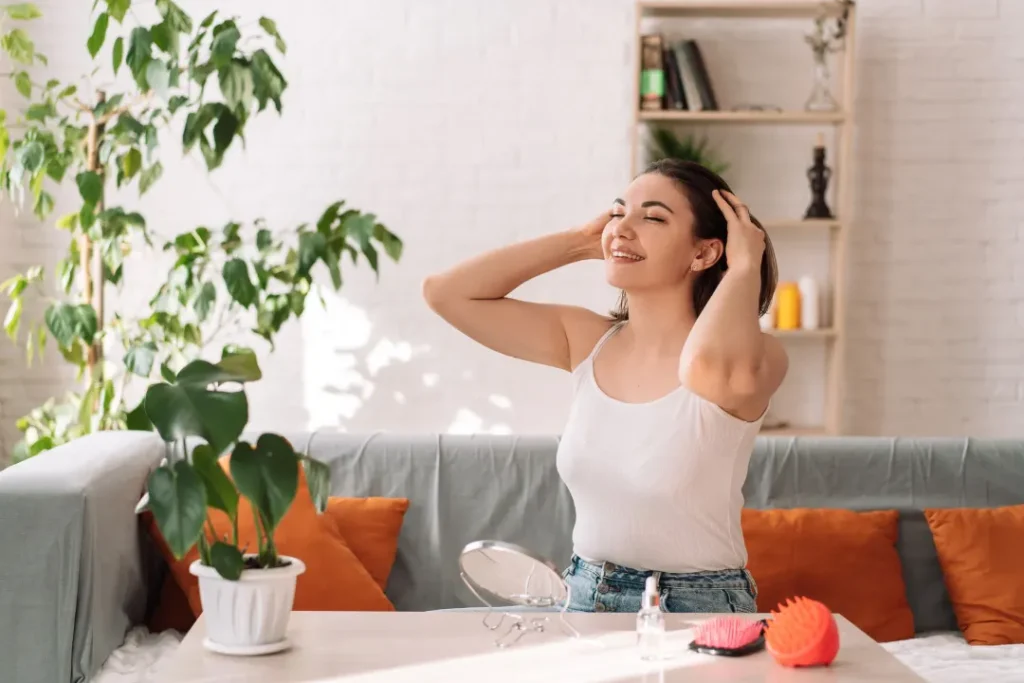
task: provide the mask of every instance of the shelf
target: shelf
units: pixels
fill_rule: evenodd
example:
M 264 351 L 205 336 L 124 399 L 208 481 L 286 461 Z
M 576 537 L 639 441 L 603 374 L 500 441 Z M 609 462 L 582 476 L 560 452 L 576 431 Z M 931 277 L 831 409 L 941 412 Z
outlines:
M 761 430 L 764 436 L 795 437 L 823 436 L 842 433 L 842 386 L 846 380 L 843 346 L 846 338 L 844 320 L 847 303 L 847 239 L 856 226 L 850 222 L 852 179 L 856 177 L 853 126 L 857 118 L 852 93 L 856 92 L 855 30 L 857 23 L 857 2 L 849 0 L 634 0 L 636 60 L 632 95 L 633 123 L 630 127 L 630 169 L 634 177 L 643 158 L 645 140 L 655 127 L 701 131 L 715 126 L 739 128 L 746 134 L 771 137 L 779 135 L 784 127 L 794 132 L 805 131 L 832 134 L 835 138 L 832 207 L 838 217 L 827 219 L 802 219 L 803 199 L 796 199 L 798 211 L 758 219 L 775 240 L 807 242 L 802 248 L 815 247 L 827 260 L 829 277 L 828 300 L 829 316 L 821 320 L 822 329 L 763 330 L 782 341 L 792 358 L 805 353 L 816 366 L 824 359 L 820 380 L 824 390 L 820 416 L 813 405 L 795 407 L 792 415 L 775 415 L 792 423 L 790 427 Z M 757 99 L 729 98 L 713 110 L 643 109 L 645 49 L 652 49 L 643 37 L 659 32 L 665 40 L 675 40 L 687 24 L 697 24 L 699 36 L 721 27 L 728 32 L 732 21 L 756 27 L 770 20 L 807 29 L 818 19 L 842 19 L 846 36 L 836 62 L 835 82 L 842 84 L 837 111 L 806 111 L 800 101 L 783 102 L 783 110 L 756 107 Z M 732 62 L 725 51 L 715 56 L 726 71 L 722 72 L 742 81 L 742 77 L 726 68 Z M 798 382 L 816 386 L 819 378 L 799 373 Z M 731 46 L 742 54 L 743 42 Z M 719 37 L 728 44 L 728 34 Z
M 758 18 L 815 18 L 822 15 L 834 17 L 842 15 L 842 6 L 837 3 L 819 0 L 669 0 L 662 2 L 655 0 L 641 0 L 638 4 L 638 8 L 644 16 L 657 17 L 735 17 Z
M 788 426 L 787 427 L 771 428 L 762 429 L 759 434 L 763 436 L 794 437 L 809 436 L 823 436 L 827 434 L 826 428 L 820 427 L 812 427 Z
M 818 329 L 804 330 L 803 329 L 787 330 L 772 329 L 768 331 L 775 336 L 782 338 L 832 338 L 837 336 L 837 331 L 833 328 L 822 328 Z
M 763 226 L 767 231 L 796 229 L 805 230 L 819 230 L 840 229 L 842 223 L 838 220 L 824 219 L 794 219 L 790 220 L 779 220 L 761 221 Z
M 699 111 L 675 110 L 639 110 L 638 115 L 639 121 L 654 122 L 729 123 L 820 125 L 843 123 L 844 115 L 843 111 L 833 112 L 783 111 L 759 110 L 703 110 Z

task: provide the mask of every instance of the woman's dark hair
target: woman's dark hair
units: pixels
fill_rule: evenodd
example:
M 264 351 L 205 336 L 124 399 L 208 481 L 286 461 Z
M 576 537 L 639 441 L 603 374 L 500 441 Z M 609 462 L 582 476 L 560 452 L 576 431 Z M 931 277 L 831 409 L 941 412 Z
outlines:
M 693 229 L 696 239 L 718 239 L 725 245 L 727 241 L 727 221 L 712 196 L 713 189 L 732 191 L 727 183 L 717 174 L 694 162 L 668 158 L 653 162 L 642 173 L 657 173 L 675 181 L 686 195 L 690 203 L 694 216 Z M 768 310 L 778 282 L 778 272 L 775 253 L 770 239 L 765 231 L 765 248 L 760 267 L 759 315 L 764 315 Z M 724 251 L 715 264 L 701 272 L 697 277 L 693 290 L 693 302 L 695 314 L 699 316 L 714 292 L 728 267 Z M 629 318 L 627 295 L 622 291 L 617 307 L 611 314 L 616 320 L 623 321 Z M 751 214 L 751 221 L 764 232 L 762 224 Z

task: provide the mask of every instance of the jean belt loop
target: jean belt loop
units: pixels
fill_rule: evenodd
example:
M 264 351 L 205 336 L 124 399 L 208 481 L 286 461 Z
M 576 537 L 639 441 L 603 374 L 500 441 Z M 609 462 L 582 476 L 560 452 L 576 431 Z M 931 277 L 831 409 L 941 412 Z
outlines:
M 655 570 L 652 574 L 653 578 L 654 578 L 656 590 L 660 593 L 661 589 L 661 585 L 660 584 L 662 576 L 662 571 Z

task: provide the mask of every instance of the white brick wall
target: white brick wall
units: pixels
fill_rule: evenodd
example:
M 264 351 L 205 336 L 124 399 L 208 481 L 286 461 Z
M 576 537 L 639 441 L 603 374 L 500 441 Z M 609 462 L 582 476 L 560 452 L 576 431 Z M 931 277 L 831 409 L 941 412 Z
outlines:
M 267 429 L 339 426 L 349 430 L 554 432 L 562 428 L 569 388 L 561 373 L 497 357 L 456 334 L 429 313 L 418 297 L 424 274 L 486 248 L 567 226 L 593 215 L 628 182 L 633 13 L 632 0 L 430 0 L 307 1 L 300 12 L 269 0 L 235 0 L 218 5 L 249 18 L 266 13 L 278 20 L 291 49 L 284 67 L 291 82 L 283 119 L 267 118 L 251 132 L 246 157 L 236 156 L 209 181 L 195 175 L 195 162 L 172 165 L 146 205 L 147 215 L 166 229 L 265 215 L 278 228 L 308 220 L 336 196 L 375 212 L 408 242 L 402 265 L 385 267 L 379 285 L 365 272 L 350 272 L 342 295 L 286 332 L 254 397 L 253 418 Z M 1014 194 L 1024 176 L 1024 52 L 1016 41 L 1024 0 L 859 0 L 856 217 L 851 234 L 847 428 L 860 433 L 1007 435 L 1024 433 L 1024 266 L 1024 202 Z M 810 65 L 802 22 L 707 22 L 665 27 L 699 39 L 723 105 L 757 102 L 799 108 L 809 89 Z M 706 131 L 732 166 L 727 177 L 763 218 L 800 216 L 809 199 L 804 174 L 816 130 L 801 128 L 710 127 Z M 68 75 L 82 72 L 88 3 L 47 0 L 43 48 Z M 524 286 L 524 295 L 607 308 L 614 300 L 596 264 L 582 264 Z M 793 369 L 776 405 L 796 419 L 812 419 L 821 399 L 819 341 L 792 344 Z M 7 434 L 12 418 L 60 384 L 54 371 L 25 373 L 8 345 L 1 345 L 0 370 Z M 0 277 L 54 250 L 49 231 L 1 213 Z M 774 235 L 785 277 L 826 272 L 821 236 Z M 207 4 L 190 2 L 197 16 Z

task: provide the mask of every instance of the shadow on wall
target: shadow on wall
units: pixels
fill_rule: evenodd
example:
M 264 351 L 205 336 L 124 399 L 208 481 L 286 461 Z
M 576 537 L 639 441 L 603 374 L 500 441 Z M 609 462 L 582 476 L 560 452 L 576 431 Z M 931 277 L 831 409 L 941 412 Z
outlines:
M 386 431 L 503 434 L 515 432 L 515 422 L 535 424 L 516 409 L 529 401 L 529 382 L 519 383 L 509 391 L 495 391 L 486 378 L 477 374 L 479 368 L 491 368 L 495 363 L 473 362 L 448 342 L 459 334 L 443 326 L 423 325 L 424 317 L 399 316 L 394 306 L 374 307 L 370 312 L 341 297 L 328 300 L 326 308 L 312 307 L 303 318 L 303 346 L 304 366 L 303 397 L 309 429 L 336 428 L 354 432 Z M 432 344 L 423 341 L 426 329 L 440 330 L 438 340 L 446 346 L 441 358 Z

